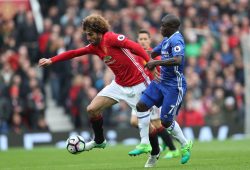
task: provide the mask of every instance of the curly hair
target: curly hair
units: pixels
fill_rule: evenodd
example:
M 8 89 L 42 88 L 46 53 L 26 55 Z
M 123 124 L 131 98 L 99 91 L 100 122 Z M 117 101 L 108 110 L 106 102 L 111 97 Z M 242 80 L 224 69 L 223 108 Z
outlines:
M 83 31 L 84 31 L 88 30 L 93 31 L 97 33 L 101 33 L 103 34 L 109 31 L 110 25 L 106 19 L 101 16 L 96 14 L 93 14 L 88 16 L 84 19 L 83 19 L 82 23 L 82 27 Z

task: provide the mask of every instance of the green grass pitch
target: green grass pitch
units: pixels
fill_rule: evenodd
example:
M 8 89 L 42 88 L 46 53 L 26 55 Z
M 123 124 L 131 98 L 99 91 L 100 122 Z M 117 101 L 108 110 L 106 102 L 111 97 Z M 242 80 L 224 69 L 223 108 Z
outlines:
M 28 151 L 21 149 L 14 148 L 4 152 L 0 151 L 0 170 L 74 170 L 145 170 L 144 165 L 148 155 L 143 155 L 135 157 L 130 157 L 126 154 L 134 147 L 130 146 L 116 145 L 118 146 L 110 146 L 104 149 L 96 149 L 76 155 L 69 154 L 65 149 L 58 149 L 51 147 L 38 147 L 32 150 Z M 240 140 L 234 141 L 230 140 L 224 141 L 200 142 L 195 141 L 190 162 L 184 165 L 180 164 L 180 158 L 176 158 L 169 160 L 160 158 L 156 167 L 150 169 L 163 170 L 237 170 L 250 170 L 250 139 L 247 140 Z

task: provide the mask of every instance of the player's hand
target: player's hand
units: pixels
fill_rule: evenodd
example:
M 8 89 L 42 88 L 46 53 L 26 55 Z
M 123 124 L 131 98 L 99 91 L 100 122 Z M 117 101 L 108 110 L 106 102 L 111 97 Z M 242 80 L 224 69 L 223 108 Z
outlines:
M 161 78 L 161 76 L 160 72 L 156 69 L 154 71 L 154 80 L 157 80 L 155 81 L 160 82 Z
M 157 66 L 156 65 L 154 60 L 151 60 L 147 63 L 146 63 L 145 67 L 149 69 L 150 70 L 155 70 L 153 69 Z
M 45 67 L 51 65 L 52 63 L 51 59 L 50 59 L 43 58 L 39 60 L 39 67 Z

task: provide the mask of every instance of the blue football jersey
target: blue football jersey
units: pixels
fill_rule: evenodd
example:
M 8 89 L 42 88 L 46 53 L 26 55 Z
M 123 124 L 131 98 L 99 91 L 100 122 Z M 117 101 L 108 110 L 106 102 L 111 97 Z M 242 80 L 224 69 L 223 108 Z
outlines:
M 184 66 L 185 60 L 184 62 L 185 50 L 185 45 L 183 35 L 178 31 L 173 34 L 173 35 L 169 37 L 165 37 L 161 43 L 152 50 L 156 52 L 161 55 L 161 60 L 164 60 L 172 58 L 175 56 L 179 56 L 182 57 L 182 61 L 181 65 L 177 66 L 161 66 L 161 83 L 162 83 L 169 86 L 178 86 L 178 87 L 182 86 L 186 86 L 186 82 L 185 78 L 183 74 L 184 70 Z

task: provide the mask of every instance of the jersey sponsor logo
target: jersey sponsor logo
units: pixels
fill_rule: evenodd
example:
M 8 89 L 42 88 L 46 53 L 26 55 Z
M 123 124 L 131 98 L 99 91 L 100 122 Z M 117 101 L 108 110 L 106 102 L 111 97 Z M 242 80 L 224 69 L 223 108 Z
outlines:
M 120 41 L 123 41 L 125 38 L 125 36 L 123 35 L 119 35 L 117 39 Z
M 162 57 L 164 58 L 168 58 L 169 57 L 169 53 L 166 51 L 162 50 L 161 53 Z
M 180 52 L 181 51 L 181 47 L 179 46 L 175 46 L 174 49 L 175 52 Z
M 105 62 L 107 62 L 111 60 L 113 58 L 110 56 L 105 56 L 103 60 Z
M 116 60 L 112 60 L 112 56 L 105 56 L 103 60 L 107 65 L 113 64 L 117 61 Z

